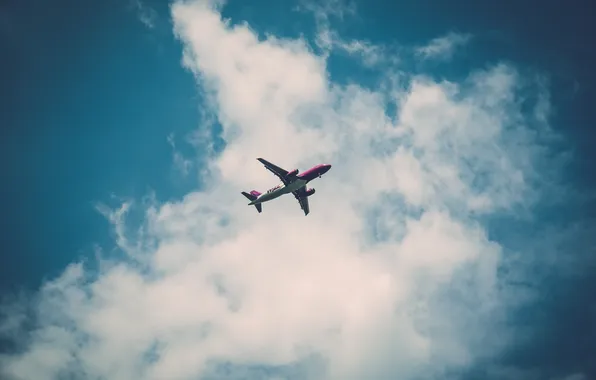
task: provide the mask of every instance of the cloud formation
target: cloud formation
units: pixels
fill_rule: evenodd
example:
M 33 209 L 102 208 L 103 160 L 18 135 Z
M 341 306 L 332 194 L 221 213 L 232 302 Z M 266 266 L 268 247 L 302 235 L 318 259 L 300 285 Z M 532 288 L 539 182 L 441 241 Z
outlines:
M 259 378 L 343 379 L 428 377 L 472 364 L 477 358 L 494 354 L 507 344 L 511 332 L 502 321 L 509 304 L 497 271 L 505 259 L 501 245 L 489 238 L 481 217 L 514 212 L 538 197 L 535 185 L 540 176 L 532 169 L 544 151 L 530 127 L 548 133 L 546 121 L 522 110 L 519 100 L 527 90 L 514 67 L 502 64 L 474 72 L 462 83 L 437 82 L 427 77 L 386 73 L 385 85 L 374 91 L 355 84 L 343 86 L 329 81 L 325 57 L 314 54 L 306 40 L 261 37 L 247 25 L 233 25 L 220 17 L 221 2 L 179 1 L 171 9 L 177 37 L 184 43 L 183 65 L 194 73 L 222 127 L 226 148 L 206 165 L 209 186 L 176 202 L 140 204 L 144 216 L 132 234 L 126 218 L 131 209 L 129 204 L 106 214 L 114 226 L 118 244 L 127 258 L 103 260 L 94 272 L 75 262 L 58 278 L 45 284 L 31 306 L 35 326 L 18 355 L 3 356 L 0 363 L 8 379 L 108 378 L 113 380 L 146 379 L 246 378 L 257 373 Z M 312 212 L 306 219 L 292 196 L 264 204 L 262 215 L 246 205 L 240 190 L 261 189 L 277 181 L 254 158 L 262 156 L 290 170 L 325 162 L 335 166 L 323 179 L 312 182 L 318 193 L 310 199 Z M 13 335 L 27 326 L 13 321 L 9 329 Z M 388 115 L 388 104 L 397 107 L 396 116 Z M 545 91 L 540 85 L 529 89 Z
M 456 50 L 467 44 L 471 40 L 472 36 L 469 34 L 463 34 L 452 32 L 447 33 L 449 34 L 431 40 L 427 45 L 417 48 L 416 51 L 417 55 L 424 59 L 449 60 L 454 56 Z

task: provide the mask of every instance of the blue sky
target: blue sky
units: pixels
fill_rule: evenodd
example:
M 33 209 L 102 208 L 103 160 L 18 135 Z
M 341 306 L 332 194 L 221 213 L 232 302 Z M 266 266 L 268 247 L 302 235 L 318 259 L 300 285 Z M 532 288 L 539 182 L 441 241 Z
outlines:
M 104 353 L 114 342 L 105 321 L 90 322 L 71 297 L 59 302 L 42 291 L 37 299 L 31 298 L 45 282 L 58 278 L 61 293 L 79 269 L 67 265 L 83 260 L 94 266 L 97 253 L 121 263 L 132 277 L 137 266 L 175 280 L 185 265 L 203 273 L 193 257 L 208 257 L 214 245 L 222 258 L 212 270 L 251 289 L 249 315 L 263 309 L 258 300 L 266 298 L 269 309 L 296 322 L 287 326 L 289 343 L 310 347 L 324 358 L 326 375 L 391 374 L 411 379 L 444 373 L 454 378 L 587 379 L 596 375 L 590 354 L 595 349 L 594 248 L 594 137 L 596 82 L 590 4 L 578 0 L 562 8 L 553 1 L 538 4 L 449 2 L 354 2 L 356 12 L 338 1 L 327 8 L 289 1 L 251 3 L 231 0 L 220 10 L 233 26 L 247 24 L 262 43 L 268 35 L 293 40 L 303 37 L 312 51 L 259 58 L 264 52 L 211 46 L 203 33 L 219 33 L 220 29 L 204 30 L 212 13 L 192 13 L 181 4 L 176 17 L 167 2 L 147 1 L 62 2 L 55 4 L 29 0 L 0 7 L 2 106 L 2 169 L 3 175 L 0 286 L 7 321 L 20 320 L 17 305 L 27 304 L 38 317 L 31 322 L 46 338 L 19 339 L 28 327 L 6 322 L 3 354 L 25 353 L 24 357 L 8 357 L 12 375 L 28 373 L 22 368 L 49 368 L 34 352 L 46 340 L 70 341 L 48 333 L 48 327 L 65 320 L 43 317 L 44 298 L 53 312 L 62 304 L 80 336 L 98 336 Z M 275 223 L 311 234 L 296 205 L 289 201 L 265 206 L 263 215 L 253 215 L 235 195 L 251 186 L 264 188 L 275 179 L 250 160 L 260 154 L 283 166 L 299 166 L 302 170 L 324 159 L 333 161 L 337 181 L 347 181 L 345 192 L 324 204 L 335 183 L 321 179 L 312 202 L 313 226 L 337 223 L 335 229 L 311 237 L 310 250 L 320 250 L 321 266 L 328 264 L 325 275 L 304 270 L 304 277 L 290 277 L 296 284 L 311 276 L 316 286 L 333 288 L 334 269 L 339 264 L 336 283 L 378 280 L 377 263 L 360 262 L 346 252 L 360 244 L 381 257 L 395 251 L 399 261 L 390 277 L 397 289 L 414 289 L 420 282 L 442 284 L 446 272 L 453 290 L 474 273 L 468 266 L 495 270 L 496 284 L 488 284 L 486 271 L 477 285 L 499 294 L 499 306 L 491 305 L 486 295 L 429 290 L 378 294 L 379 304 L 361 306 L 378 312 L 376 316 L 343 316 L 344 298 L 305 298 L 305 305 L 334 305 L 320 315 L 301 314 L 267 292 L 255 279 L 280 270 L 274 256 L 254 256 L 270 263 L 239 279 L 233 276 L 238 260 L 227 247 L 234 243 L 252 253 L 250 236 L 262 237 L 263 252 L 298 243 Z M 231 379 L 247 367 L 290 378 L 320 371 L 319 361 L 286 353 L 286 345 L 263 332 L 260 340 L 240 339 L 236 344 L 258 355 L 212 348 L 233 336 L 243 336 L 233 317 L 213 313 L 204 321 L 219 321 L 223 336 L 216 336 L 202 349 L 171 340 L 172 320 L 161 320 L 144 331 L 168 352 L 155 372 L 128 372 L 127 365 L 105 355 L 105 360 L 117 369 L 111 376 L 199 376 L 202 369 L 189 367 L 188 373 L 168 374 L 175 359 L 197 349 L 206 358 L 232 363 Z M 429 311 L 450 311 L 445 319 L 416 317 L 411 322 L 416 340 L 384 318 L 383 296 L 408 309 L 419 296 Z M 415 170 L 454 156 L 437 142 L 451 141 L 463 156 L 452 162 L 464 179 L 439 194 L 430 190 L 443 174 L 429 169 L 418 179 Z M 253 68 L 253 77 L 229 76 L 222 67 L 235 60 L 249 66 L 269 61 L 294 67 L 283 80 Z M 384 142 L 389 156 L 398 152 L 383 170 L 359 166 L 354 157 L 372 161 L 375 152 L 358 144 L 360 138 Z M 472 121 L 498 120 L 496 137 L 476 133 L 471 125 L 458 132 L 451 128 L 464 108 Z M 251 108 L 261 82 L 280 86 L 279 103 L 272 99 L 268 116 Z M 126 287 L 108 265 L 75 289 L 95 293 L 101 284 Z M 373 126 L 378 116 L 366 113 L 381 103 L 389 121 L 413 131 L 409 141 Z M 450 56 L 424 58 L 420 52 L 449 35 L 466 37 Z M 342 335 L 341 345 L 302 336 L 320 335 L 328 320 L 343 326 L 359 326 Z M 442 240 L 442 229 L 461 239 L 443 256 L 418 241 Z M 320 139 L 306 138 L 297 131 L 309 129 L 287 115 L 298 97 L 301 120 L 311 121 Z M 369 343 L 377 358 L 344 348 L 363 339 L 380 342 L 386 328 L 394 342 Z M 134 201 L 126 224 L 116 211 L 103 216 L 97 209 L 101 203 L 115 210 L 128 201 Z M 106 363 L 80 358 L 76 370 L 91 375 Z M 103 316 L 98 294 L 79 303 Z M 398 282 L 402 268 L 414 268 L 422 276 Z M 386 363 L 402 360 L 423 363 L 401 371 Z M 382 47 L 378 62 L 371 66 L 357 58 L 360 51 L 370 59 Z M 212 296 L 193 283 L 198 304 Z M 363 298 L 375 299 L 378 289 L 361 286 Z M 540 100 L 548 102 L 547 122 L 538 115 Z M 296 79 L 304 66 L 321 75 Z M 447 79 L 460 89 L 453 96 L 440 80 Z M 360 41 L 365 48 L 349 53 L 348 41 Z M 329 53 L 323 68 L 310 55 Z M 434 131 L 421 132 L 452 117 L 454 121 Z M 288 254 L 287 261 L 311 268 L 295 255 Z M 482 305 L 476 319 L 465 304 Z M 424 74 L 418 93 L 408 85 Z M 369 194 L 373 205 L 355 198 L 352 194 Z M 495 146 L 506 159 L 506 166 L 498 166 Z M 72 371 L 68 364 L 59 363 L 51 371 Z M 333 91 L 321 88 L 320 77 L 332 83 Z M 528 181 L 521 185 L 512 179 L 517 171 Z M 322 36 L 330 31 L 336 34 L 330 46 Z M 457 319 L 475 324 L 469 334 Z M 387 180 L 386 170 L 396 170 L 396 182 Z M 458 165 L 471 158 L 470 174 Z M 15 303 L 13 295 L 23 290 L 29 294 Z M 297 289 L 280 278 L 279 289 Z M 349 360 L 364 364 L 345 367 L 337 363 Z M 112 304 L 126 319 L 127 313 L 120 303 Z M 405 81 L 385 92 L 390 80 Z M 393 94 L 412 101 L 391 103 Z M 350 241 L 354 229 L 362 234 L 361 240 Z M 192 54 L 183 68 L 183 49 Z M 477 237 L 472 231 L 484 231 L 487 241 Z M 358 86 L 353 94 L 346 90 L 348 83 Z M 266 147 L 267 135 L 278 148 Z M 273 239 L 267 228 L 284 235 Z M 143 278 L 149 288 L 156 278 Z M 486 70 L 481 79 L 470 74 Z M 186 313 L 204 315 L 201 308 Z M 396 354 L 410 349 L 414 356 Z M 335 211 L 344 207 L 361 211 Z

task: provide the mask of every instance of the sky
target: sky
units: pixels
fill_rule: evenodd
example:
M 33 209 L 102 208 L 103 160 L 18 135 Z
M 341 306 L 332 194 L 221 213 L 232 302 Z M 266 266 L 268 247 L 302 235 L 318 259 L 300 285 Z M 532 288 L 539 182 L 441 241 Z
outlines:
M 593 7 L 588 1 L 557 2 L 401 2 L 186 0 L 24 1 L 0 4 L 1 155 L 0 374 L 3 379 L 386 379 L 511 379 L 584 380 L 596 378 L 596 316 L 595 154 L 593 150 L 596 89 Z M 260 215 L 239 192 L 267 189 L 279 181 L 257 161 L 261 156 L 291 171 L 329 162 L 333 169 L 312 183 L 311 212 L 306 218 L 291 195 L 265 204 Z

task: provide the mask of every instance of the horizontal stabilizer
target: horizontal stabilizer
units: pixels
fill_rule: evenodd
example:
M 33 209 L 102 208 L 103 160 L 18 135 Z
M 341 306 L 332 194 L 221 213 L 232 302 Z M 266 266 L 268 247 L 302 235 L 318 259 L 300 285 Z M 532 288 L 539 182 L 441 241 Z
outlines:
M 258 196 L 253 195 L 243 191 L 244 192 L 241 192 L 245 197 L 252 201 L 253 201 L 258 198 L 256 197 Z
M 249 205 L 254 205 L 258 212 L 261 213 L 262 211 L 262 205 L 261 203 L 255 204 L 252 203 L 253 201 L 257 199 L 260 194 L 258 191 L 254 190 L 249 193 L 245 192 L 241 192 L 244 196 L 250 200 L 251 202 Z

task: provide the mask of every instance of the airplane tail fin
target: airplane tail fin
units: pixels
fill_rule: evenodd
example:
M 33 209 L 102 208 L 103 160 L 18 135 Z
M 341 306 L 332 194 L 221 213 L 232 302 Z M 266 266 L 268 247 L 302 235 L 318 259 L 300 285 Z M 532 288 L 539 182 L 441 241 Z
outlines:
M 255 190 L 253 190 L 249 193 L 245 192 L 241 192 L 243 195 L 251 201 L 252 202 L 248 204 L 250 205 L 254 205 L 258 212 L 261 213 L 262 211 L 262 204 L 260 203 L 256 204 L 252 203 L 255 199 L 256 200 L 261 193 Z

